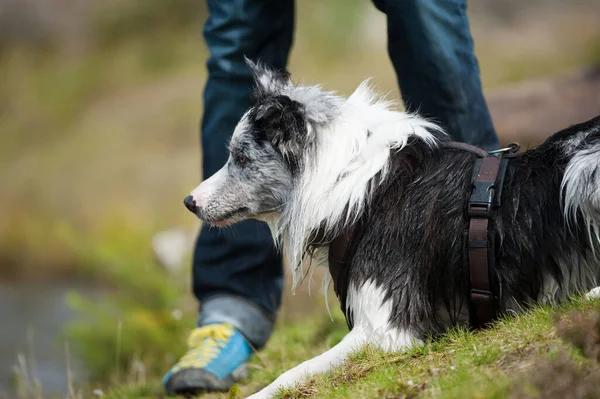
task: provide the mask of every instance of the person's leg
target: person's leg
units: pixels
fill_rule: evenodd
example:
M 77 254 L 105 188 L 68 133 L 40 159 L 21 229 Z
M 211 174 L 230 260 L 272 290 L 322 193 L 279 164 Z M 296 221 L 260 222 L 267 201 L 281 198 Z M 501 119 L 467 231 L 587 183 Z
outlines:
M 277 1 L 242 0 L 209 0 L 209 16 L 204 31 L 205 39 L 210 51 L 210 57 L 207 64 L 209 74 L 204 93 L 204 112 L 202 127 L 203 177 L 208 178 L 225 164 L 228 156 L 226 146 L 235 126 L 243 114 L 251 106 L 252 75 L 244 61 L 243 57 L 261 61 L 278 68 L 285 69 L 293 38 L 294 6 L 293 0 Z M 271 322 L 280 304 L 283 277 L 281 257 L 275 250 L 269 229 L 265 223 L 249 220 L 225 229 L 203 227 L 198 239 L 194 254 L 193 267 L 193 290 L 202 307 L 199 323 L 229 322 L 235 325 L 257 347 L 264 345 L 270 333 Z
M 214 390 L 226 390 L 235 381 L 234 368 L 245 362 L 251 352 L 247 343 L 230 343 L 236 339 L 248 340 L 256 349 L 262 347 L 270 336 L 277 309 L 280 305 L 283 282 L 282 258 L 275 250 L 270 232 L 265 223 L 249 220 L 225 229 L 203 227 L 197 240 L 193 261 L 193 291 L 200 303 L 197 334 L 190 344 L 191 350 L 165 377 L 165 386 L 168 392 L 185 392 L 203 389 Z M 203 179 L 208 178 L 225 164 L 228 156 L 227 143 L 238 121 L 251 104 L 252 75 L 244 61 L 244 56 L 285 70 L 293 38 L 294 20 L 294 0 L 263 1 L 259 0 L 208 0 L 209 16 L 203 32 L 210 52 L 208 63 L 208 79 L 204 92 L 204 110 L 201 128 L 203 160 Z M 201 347 L 215 344 L 222 349 L 222 354 L 209 361 L 197 361 L 208 353 Z
M 374 0 L 375 5 L 388 16 L 388 51 L 397 75 L 402 96 L 406 109 L 433 119 L 440 123 L 455 140 L 481 146 L 488 149 L 496 149 L 500 145 L 482 91 L 478 62 L 475 56 L 466 9 L 466 0 Z

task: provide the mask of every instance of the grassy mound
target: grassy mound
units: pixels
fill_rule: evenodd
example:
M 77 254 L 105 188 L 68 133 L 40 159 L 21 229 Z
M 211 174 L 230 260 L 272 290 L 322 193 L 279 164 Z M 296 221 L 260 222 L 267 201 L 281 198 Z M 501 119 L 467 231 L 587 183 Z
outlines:
M 540 307 L 521 315 L 504 318 L 488 330 L 476 332 L 460 329 L 451 331 L 421 347 L 402 353 L 384 353 L 369 346 L 352 355 L 346 364 L 326 374 L 309 378 L 299 386 L 280 392 L 280 398 L 402 398 L 425 397 L 456 398 L 587 398 L 600 397 L 600 365 L 598 361 L 600 350 L 600 309 L 598 301 L 577 300 L 556 308 Z M 252 378 L 235 387 L 227 394 L 211 394 L 201 398 L 231 398 L 244 397 L 272 381 L 282 372 L 322 352 L 341 340 L 347 330 L 340 313 L 335 312 L 333 323 L 326 317 L 287 326 L 280 325 L 266 349 L 255 356 L 251 364 Z M 108 393 L 107 398 L 142 398 L 162 396 L 159 381 L 135 386 L 122 386 Z

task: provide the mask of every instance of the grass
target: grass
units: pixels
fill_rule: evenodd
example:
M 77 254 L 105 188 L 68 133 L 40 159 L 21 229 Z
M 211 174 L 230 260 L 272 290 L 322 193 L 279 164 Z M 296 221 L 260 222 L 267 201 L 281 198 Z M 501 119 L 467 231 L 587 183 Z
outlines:
M 508 397 L 545 398 L 559 398 L 566 394 L 573 398 L 600 397 L 600 387 L 597 383 L 600 372 L 600 301 L 577 300 L 556 308 L 539 307 L 518 316 L 508 316 L 498 321 L 489 329 L 477 332 L 457 328 L 429 341 L 425 346 L 398 353 L 384 353 L 372 347 L 366 347 L 352 355 L 345 365 L 325 374 L 311 377 L 298 386 L 280 392 L 278 397 L 288 399 L 311 398 L 402 398 L 425 397 L 448 398 L 504 398 Z M 323 352 L 340 341 L 347 331 L 340 312 L 335 312 L 333 322 L 324 317 L 291 325 L 280 325 L 265 350 L 256 355 L 251 364 L 252 378 L 235 387 L 228 394 L 212 394 L 201 398 L 235 398 L 247 395 L 266 385 L 287 369 Z M 105 394 L 107 398 L 141 398 L 162 396 L 160 384 L 156 381 L 142 386 L 122 386 Z
M 371 348 L 367 348 L 353 356 L 347 365 L 324 376 L 316 377 L 306 384 L 284 393 L 283 398 L 315 397 L 320 398 L 390 398 L 419 396 L 453 398 L 506 397 L 515 383 L 531 371 L 531 366 L 545 359 L 549 361 L 560 353 L 568 353 L 571 358 L 585 366 L 598 368 L 591 361 L 583 361 L 580 355 L 554 332 L 555 312 L 547 308 L 539 308 L 524 315 L 501 320 L 490 330 L 476 333 L 465 330 L 454 330 L 431 342 L 425 347 L 412 349 L 405 353 L 385 354 Z M 569 309 L 593 309 L 590 304 L 576 303 L 557 310 L 559 314 Z

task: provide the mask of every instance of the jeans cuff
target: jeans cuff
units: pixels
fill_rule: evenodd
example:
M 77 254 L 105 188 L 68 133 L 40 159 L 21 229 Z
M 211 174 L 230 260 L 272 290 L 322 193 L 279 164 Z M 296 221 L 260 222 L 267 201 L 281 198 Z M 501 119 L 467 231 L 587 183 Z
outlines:
M 198 327 L 210 324 L 216 324 L 227 323 L 232 325 L 257 349 L 262 348 L 268 340 L 272 332 L 274 325 L 274 320 L 270 317 L 258 306 L 245 299 L 236 296 L 226 295 L 217 295 L 204 300 L 201 304 L 200 312 L 197 323 Z

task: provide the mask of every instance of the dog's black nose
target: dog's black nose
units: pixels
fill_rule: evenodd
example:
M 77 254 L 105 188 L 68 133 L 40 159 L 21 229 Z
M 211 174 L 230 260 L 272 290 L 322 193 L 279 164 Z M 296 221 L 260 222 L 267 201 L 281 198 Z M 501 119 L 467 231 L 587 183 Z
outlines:
M 197 211 L 197 207 L 196 202 L 192 195 L 187 195 L 184 200 L 184 204 L 188 210 L 189 210 L 194 213 Z

